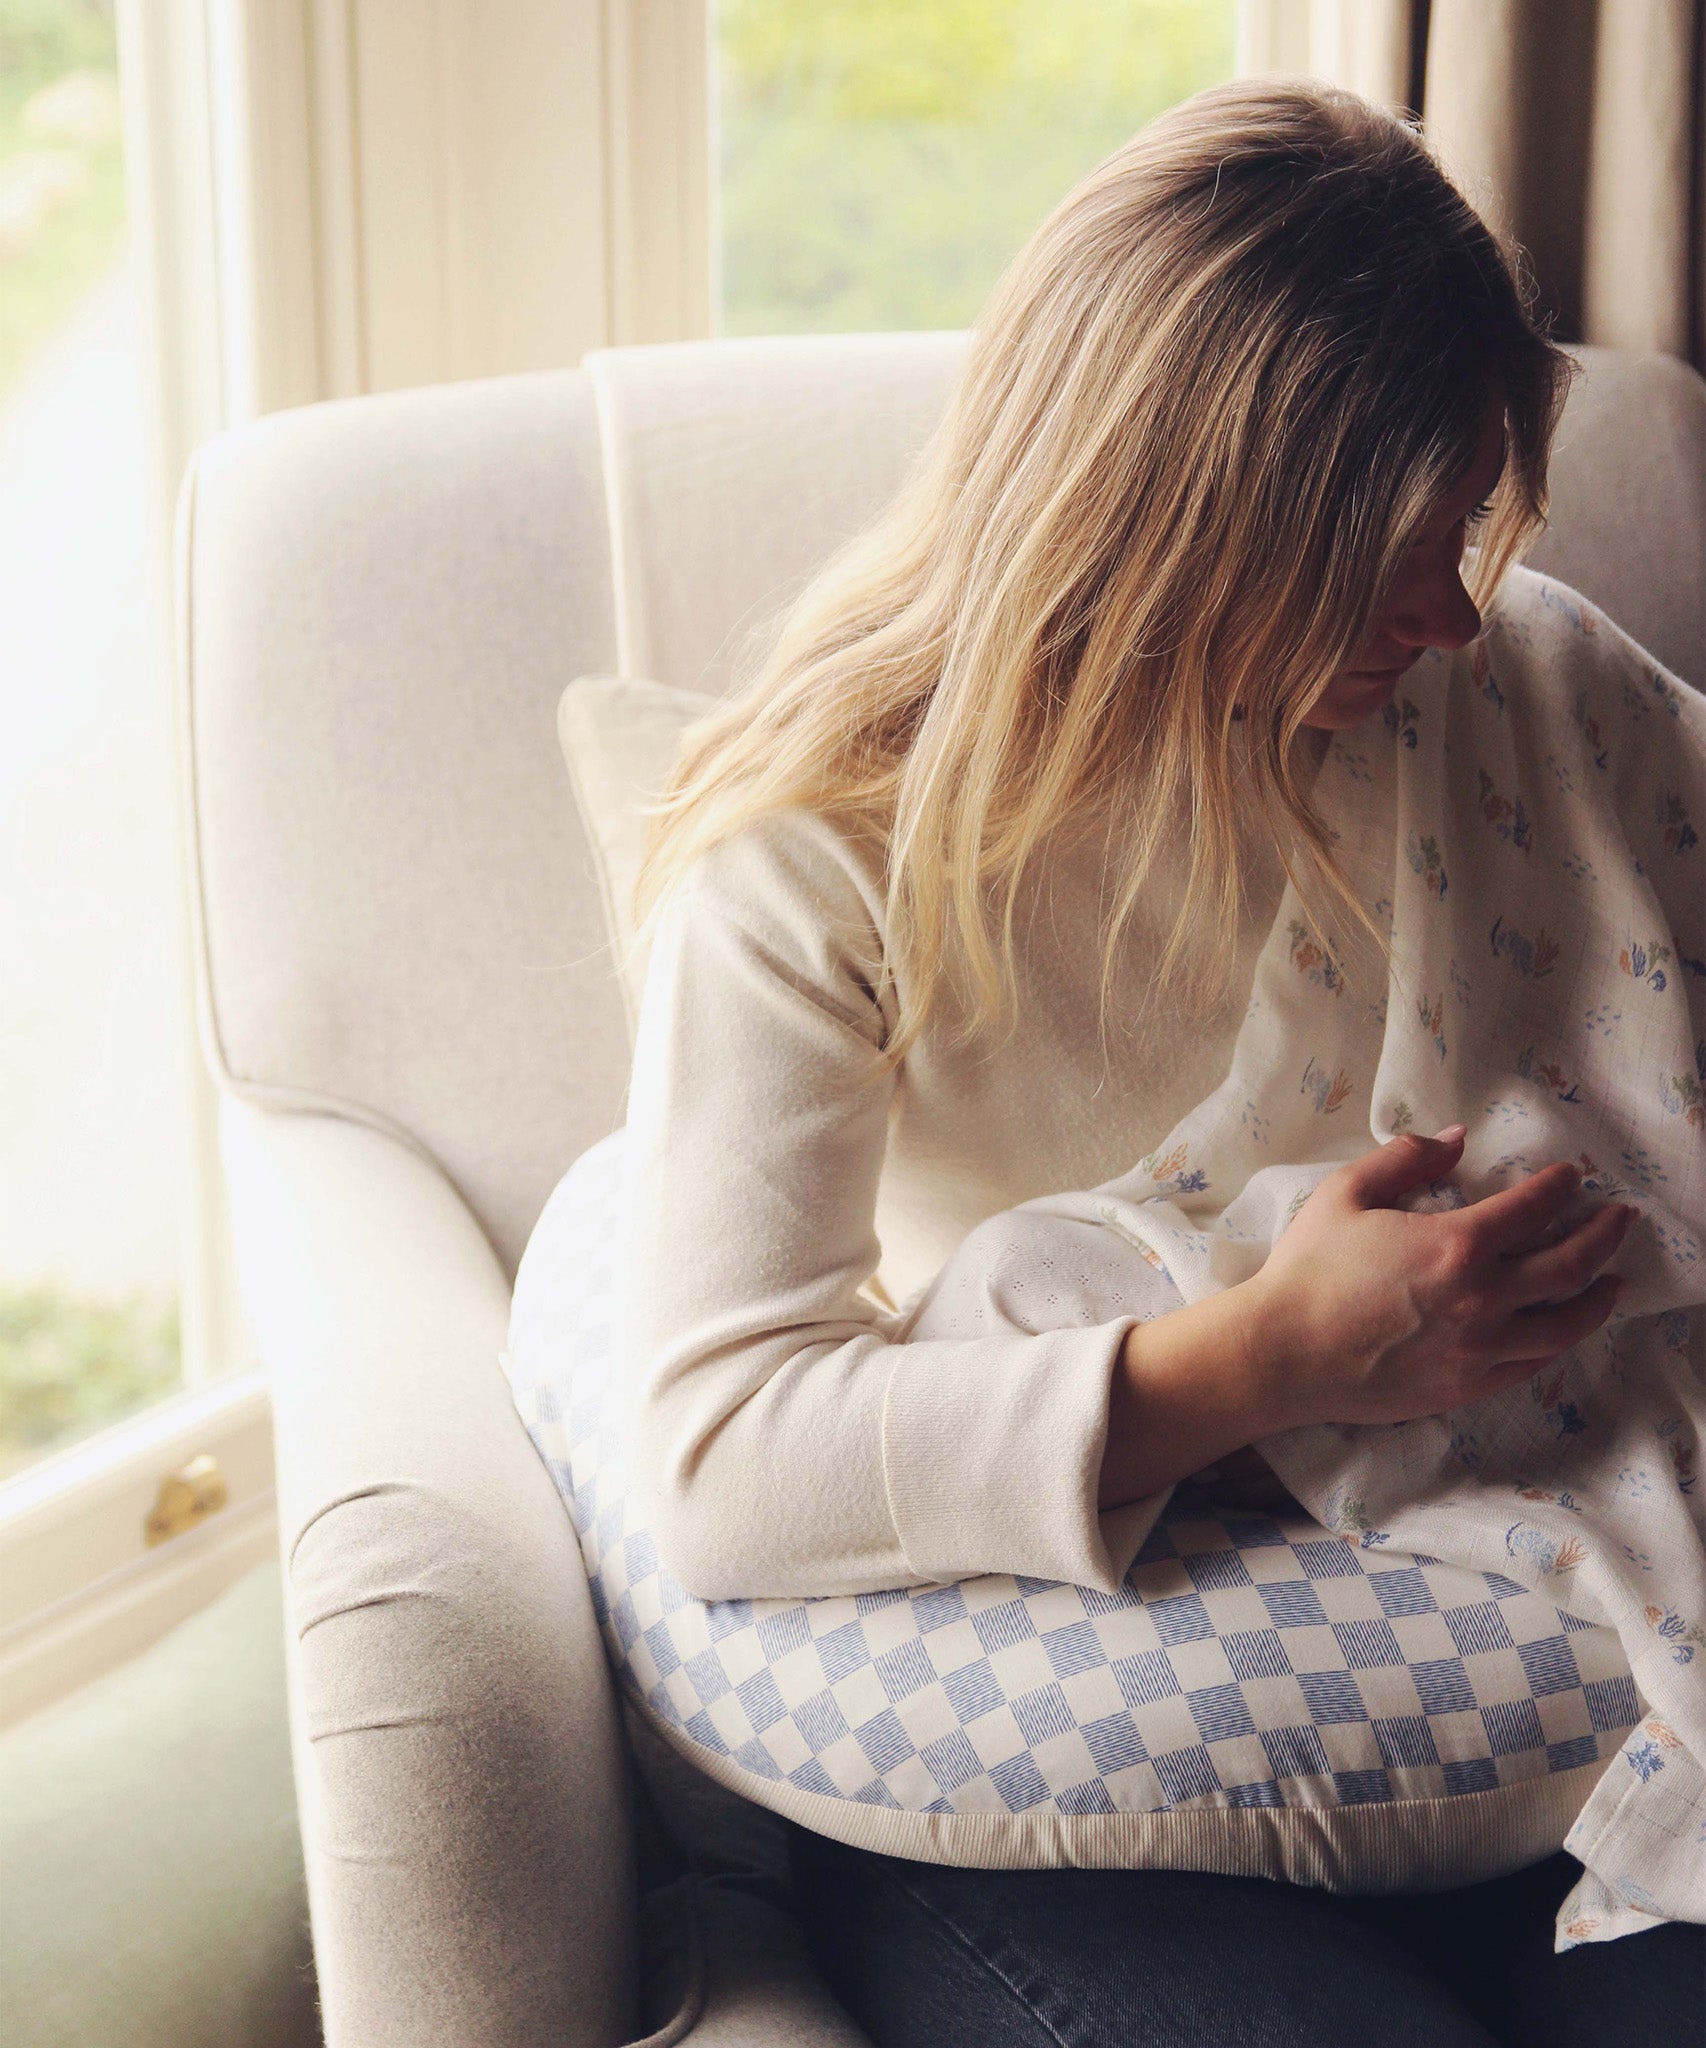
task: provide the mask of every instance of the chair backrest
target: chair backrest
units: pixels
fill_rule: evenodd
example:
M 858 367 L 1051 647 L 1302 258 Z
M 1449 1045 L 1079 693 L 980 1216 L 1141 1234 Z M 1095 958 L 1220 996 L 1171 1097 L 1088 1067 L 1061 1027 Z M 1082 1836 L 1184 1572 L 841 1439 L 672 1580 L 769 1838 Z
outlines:
M 610 543 L 593 388 L 587 373 L 567 370 L 303 408 L 226 436 L 201 453 L 185 493 L 180 552 L 180 688 L 194 834 L 203 1041 L 222 1084 L 252 1099 L 361 1117 L 421 1147 L 448 1172 L 512 1270 L 545 1197 L 572 1159 L 619 1120 L 628 1067 L 628 1038 L 588 854 L 554 736 L 555 702 L 570 678 L 618 670 Z M 718 688 L 732 627 L 790 591 L 891 492 L 944 399 L 958 338 L 882 336 L 824 343 L 736 343 L 620 352 L 601 380 L 607 439 L 635 420 L 654 464 L 642 497 L 660 531 L 626 559 L 630 583 L 658 608 L 643 643 L 663 678 Z
M 597 398 L 611 533 L 617 644 L 621 673 L 721 693 L 729 686 L 743 652 L 820 565 L 870 520 L 893 495 L 941 412 L 966 350 L 963 333 L 925 333 L 749 339 L 602 351 L 586 359 Z
M 1706 383 L 1690 366 L 1670 356 L 1584 347 L 1573 351 L 1582 366 L 1561 421 L 1553 456 L 1551 522 L 1528 558 L 1534 566 L 1582 591 L 1671 670 L 1698 689 L 1706 689 Z
M 589 860 L 552 733 L 556 697 L 572 676 L 615 670 L 720 690 L 746 637 L 891 495 L 939 412 L 964 348 L 962 336 L 926 335 L 725 342 L 607 352 L 575 370 L 331 404 L 273 417 L 204 450 L 186 490 L 180 567 L 183 706 L 195 852 L 204 1038 L 224 1085 L 269 1103 L 356 1115 L 406 1137 L 445 1167 L 512 1268 L 544 1198 L 574 1156 L 619 1119 L 629 1052 Z M 1589 352 L 1559 440 L 1552 529 L 1536 560 L 1586 591 L 1691 682 L 1706 678 L 1701 562 L 1706 545 L 1706 384 L 1669 359 Z
M 614 663 L 607 538 L 590 390 L 572 371 L 335 403 L 273 417 L 205 449 L 187 482 L 180 526 L 180 699 L 192 791 L 203 1043 L 224 1086 L 278 1106 L 339 1111 L 378 1124 L 424 1149 L 448 1172 L 512 1269 L 547 1192 L 573 1158 L 617 1121 L 629 1061 L 625 1023 L 603 950 L 599 896 L 554 739 L 554 707 L 567 680 Z

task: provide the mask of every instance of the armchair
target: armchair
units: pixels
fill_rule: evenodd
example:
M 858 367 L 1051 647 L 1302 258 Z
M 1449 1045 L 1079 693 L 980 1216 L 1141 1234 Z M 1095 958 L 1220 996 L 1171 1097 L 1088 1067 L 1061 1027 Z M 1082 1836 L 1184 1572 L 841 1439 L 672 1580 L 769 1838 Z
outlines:
M 644 1942 L 629 1751 L 570 1524 L 513 1411 L 499 1365 L 515 1262 L 548 1192 L 573 1158 L 620 1119 L 629 1045 L 592 869 L 552 736 L 557 695 L 576 674 L 621 672 L 724 688 L 741 638 L 891 491 L 947 391 L 958 337 L 893 336 L 699 344 L 606 353 L 582 369 L 330 404 L 272 418 L 204 449 L 184 490 L 180 555 L 180 679 L 203 1043 L 216 1077 L 243 1301 L 272 1382 L 289 1621 L 290 1709 L 326 2037 L 331 2044 L 606 2048 L 639 2034 L 729 2048 L 861 2040 L 818 1980 L 776 1886 L 708 1871 L 654 1899 Z M 1534 559 L 1591 594 L 1685 678 L 1706 679 L 1706 385 L 1674 361 L 1588 351 L 1557 453 L 1554 525 Z

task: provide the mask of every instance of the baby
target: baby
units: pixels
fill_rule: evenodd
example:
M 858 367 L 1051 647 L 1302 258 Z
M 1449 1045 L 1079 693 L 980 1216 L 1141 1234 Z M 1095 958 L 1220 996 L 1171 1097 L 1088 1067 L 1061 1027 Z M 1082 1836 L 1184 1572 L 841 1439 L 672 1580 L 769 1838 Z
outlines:
M 1074 1325 L 1092 1327 L 1128 1316 L 1147 1322 L 1184 1304 L 1151 1244 L 1120 1226 L 1119 1182 L 1102 1202 L 1095 1195 L 1063 1198 L 1101 1211 L 1094 1221 L 1048 1211 L 1049 1204 L 1007 1211 L 985 1221 L 965 1239 L 905 1317 L 898 1332 L 901 1340 L 980 1337 L 999 1333 L 1027 1334 Z M 1253 1444 L 1232 1451 L 1180 1482 L 1215 1506 L 1258 1512 L 1304 1512 L 1299 1502 Z

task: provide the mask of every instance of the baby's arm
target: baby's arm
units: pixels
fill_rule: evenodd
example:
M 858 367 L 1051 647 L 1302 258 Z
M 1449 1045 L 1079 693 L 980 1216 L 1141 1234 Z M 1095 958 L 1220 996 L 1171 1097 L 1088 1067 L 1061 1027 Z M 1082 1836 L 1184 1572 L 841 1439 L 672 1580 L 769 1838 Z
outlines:
M 1077 1326 L 1096 1327 L 1129 1318 L 1143 1323 L 1180 1307 L 1183 1299 L 1159 1265 L 1107 1226 L 1036 1206 L 1004 1211 L 982 1223 L 964 1239 L 908 1315 L 898 1334 L 904 1340 L 975 1338 L 997 1334 L 1033 1334 Z
M 1105 1224 L 1039 1209 L 1018 1209 L 991 1217 L 962 1243 L 909 1315 L 901 1334 L 907 1338 L 969 1338 L 1002 1332 L 1027 1334 L 1074 1325 L 1099 1326 L 1130 1316 L 1145 1324 L 1184 1307 L 1182 1297 L 1151 1254 Z M 1176 1463 L 1198 1462 L 1180 1473 L 1221 1506 L 1272 1511 L 1296 1508 L 1297 1502 L 1246 1438 L 1239 1446 L 1205 1450 L 1195 1431 L 1180 1434 Z

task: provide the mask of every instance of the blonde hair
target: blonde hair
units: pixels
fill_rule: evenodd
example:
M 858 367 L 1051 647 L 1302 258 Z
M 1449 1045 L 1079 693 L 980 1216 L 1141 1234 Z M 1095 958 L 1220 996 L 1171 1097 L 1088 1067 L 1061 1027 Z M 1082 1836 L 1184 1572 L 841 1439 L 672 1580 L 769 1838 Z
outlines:
M 1102 938 L 1104 1005 L 1123 933 L 1164 843 L 1185 842 L 1187 881 L 1157 980 L 1185 1011 L 1223 988 L 1241 901 L 1240 822 L 1265 830 L 1300 889 L 1344 892 L 1292 746 L 1315 700 L 1363 639 L 1406 544 L 1469 469 L 1492 397 L 1503 397 L 1508 458 L 1479 537 L 1471 589 L 1482 603 L 1544 515 L 1547 455 L 1570 364 L 1532 325 L 1514 265 L 1407 125 L 1349 94 L 1265 81 L 1208 91 L 1160 118 L 1091 173 L 1034 234 L 992 294 L 947 413 L 896 503 L 799 600 L 748 688 L 694 730 L 655 821 L 636 906 L 648 916 L 690 863 L 761 816 L 798 807 L 883 836 L 891 981 L 914 992 L 889 1049 L 899 1057 L 953 985 L 967 1034 L 1013 1015 L 1016 910 L 1027 873 L 1053 831 L 1092 820 L 1108 836 L 1111 881 Z

